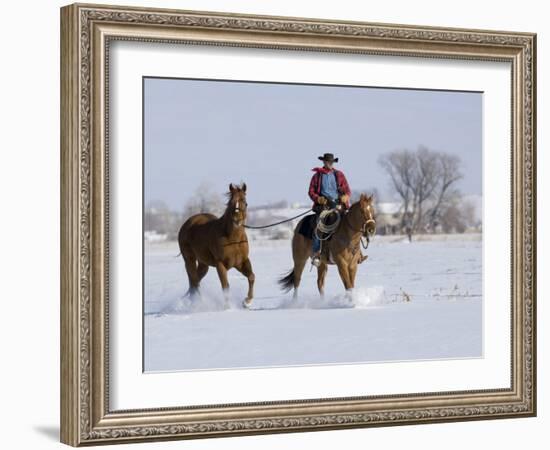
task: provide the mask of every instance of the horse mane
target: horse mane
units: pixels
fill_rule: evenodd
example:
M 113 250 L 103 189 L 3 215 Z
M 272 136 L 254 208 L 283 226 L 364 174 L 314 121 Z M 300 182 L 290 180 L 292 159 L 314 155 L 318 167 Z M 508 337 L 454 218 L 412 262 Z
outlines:
M 351 204 L 348 210 L 348 212 L 345 216 L 349 222 L 349 217 L 347 217 L 350 213 L 354 212 L 356 209 L 360 208 L 360 200 L 357 200 L 357 201 Z
M 371 205 L 373 204 L 374 196 L 374 194 L 368 194 L 362 193 L 356 202 L 352 203 L 352 204 L 350 207 L 356 204 L 359 204 L 361 200 L 361 196 L 363 196 L 365 197 L 368 204 Z
M 226 201 L 225 206 L 227 207 L 229 206 L 232 199 L 233 195 L 231 191 L 227 191 L 224 195 L 226 197 Z
M 231 201 L 233 197 L 232 191 L 228 191 L 224 194 L 227 200 L 225 204 L 225 208 L 220 218 L 222 220 L 229 220 Z

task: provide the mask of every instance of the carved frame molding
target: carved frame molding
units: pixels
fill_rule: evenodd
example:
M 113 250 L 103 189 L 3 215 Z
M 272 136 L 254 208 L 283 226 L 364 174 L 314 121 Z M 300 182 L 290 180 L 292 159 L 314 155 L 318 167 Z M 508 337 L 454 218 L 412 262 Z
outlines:
M 134 441 L 318 430 L 324 429 L 531 416 L 536 414 L 536 190 L 535 128 L 536 35 L 528 33 L 426 27 L 220 13 L 77 4 L 61 8 L 61 412 L 61 441 L 74 446 Z M 512 249 L 512 387 L 505 389 L 330 399 L 297 400 L 234 405 L 188 406 L 147 410 L 109 411 L 108 387 L 108 125 L 108 77 L 109 43 L 116 39 L 143 41 L 313 51 L 345 52 L 437 58 L 510 61 L 512 69 Z

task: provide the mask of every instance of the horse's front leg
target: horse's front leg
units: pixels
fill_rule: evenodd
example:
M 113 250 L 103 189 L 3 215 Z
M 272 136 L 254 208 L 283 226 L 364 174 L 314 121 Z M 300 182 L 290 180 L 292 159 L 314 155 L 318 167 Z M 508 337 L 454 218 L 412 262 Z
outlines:
M 349 268 L 349 273 L 351 286 L 352 290 L 355 286 L 355 281 L 358 265 L 357 261 L 350 263 Z
M 353 304 L 354 300 L 353 291 L 355 287 L 355 280 L 358 267 L 358 262 L 356 258 L 353 258 L 351 262 L 349 263 L 348 268 L 350 282 L 351 286 L 348 290 L 346 295 L 349 302 Z
M 336 262 L 338 270 L 346 291 L 345 297 L 350 303 L 353 302 L 353 298 L 352 294 L 353 288 L 353 282 L 355 274 L 352 274 L 351 268 L 348 262 L 345 259 L 341 258 Z
M 227 269 L 221 261 L 216 264 L 216 269 L 220 280 L 224 296 L 224 307 L 227 309 L 229 305 L 229 285 L 227 275 Z
M 252 301 L 254 293 L 254 289 L 255 275 L 252 269 L 251 261 L 247 259 L 236 269 L 243 274 L 247 278 L 248 282 L 248 293 L 246 298 L 244 299 L 243 304 L 246 307 L 250 305 Z
M 325 280 L 328 268 L 327 264 L 325 262 L 321 262 L 319 266 L 318 267 L 318 272 L 317 283 L 320 296 L 323 297 L 324 295 L 324 288 Z
M 340 257 L 336 262 L 337 267 L 342 281 L 346 290 L 348 290 L 352 288 L 352 283 L 351 281 L 349 267 L 347 261 L 343 260 Z

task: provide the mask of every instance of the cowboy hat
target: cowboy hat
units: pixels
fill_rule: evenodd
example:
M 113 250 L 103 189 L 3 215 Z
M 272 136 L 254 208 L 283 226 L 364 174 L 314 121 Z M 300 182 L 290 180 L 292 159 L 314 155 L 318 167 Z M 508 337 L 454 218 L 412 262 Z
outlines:
M 337 162 L 338 162 L 338 158 L 334 158 L 334 155 L 331 153 L 326 153 L 322 156 L 318 156 L 318 159 L 322 161 Z

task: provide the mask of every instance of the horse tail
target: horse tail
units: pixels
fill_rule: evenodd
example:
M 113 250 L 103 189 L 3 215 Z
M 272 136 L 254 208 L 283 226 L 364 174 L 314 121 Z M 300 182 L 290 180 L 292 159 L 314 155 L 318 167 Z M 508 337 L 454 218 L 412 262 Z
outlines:
M 278 283 L 283 291 L 286 292 L 290 291 L 294 286 L 295 284 L 295 276 L 294 269 L 291 269 L 289 273 L 285 276 L 279 279 Z

